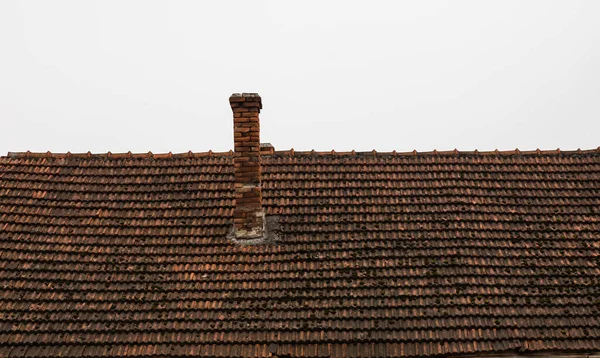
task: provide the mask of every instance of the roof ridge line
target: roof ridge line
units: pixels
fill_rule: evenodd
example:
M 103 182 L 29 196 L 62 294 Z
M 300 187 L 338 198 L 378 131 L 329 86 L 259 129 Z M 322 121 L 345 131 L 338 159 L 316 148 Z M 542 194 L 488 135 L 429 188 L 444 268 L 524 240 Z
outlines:
M 579 148 L 575 150 L 562 150 L 558 148 L 554 150 L 541 150 L 538 148 L 534 150 L 522 151 L 518 149 L 501 151 L 497 149 L 488 151 L 480 151 L 476 149 L 472 151 L 460 151 L 456 149 L 444 151 L 433 150 L 420 152 L 416 150 L 404 152 L 394 150 L 390 152 L 379 152 L 374 149 L 370 151 L 338 151 L 334 150 L 324 151 L 309 150 L 305 151 L 297 151 L 292 148 L 288 150 L 275 150 L 272 155 L 311 156 L 321 156 L 325 155 L 342 156 L 362 156 L 366 155 L 377 156 L 381 155 L 400 156 L 457 156 L 464 155 L 487 156 L 501 156 L 524 155 L 528 156 L 553 155 L 563 155 L 600 153 L 600 147 L 594 149 L 582 150 Z M 72 158 L 94 158 L 117 159 L 171 159 L 188 158 L 211 157 L 233 157 L 235 153 L 231 150 L 222 152 L 214 152 L 210 150 L 206 152 L 190 152 L 176 153 L 170 152 L 156 154 L 150 151 L 146 153 L 132 153 L 131 151 L 120 153 L 113 153 L 109 151 L 105 153 L 93 153 L 89 152 L 81 153 L 73 153 L 69 151 L 65 153 L 39 152 L 8 152 L 5 158 L 53 158 L 57 159 Z

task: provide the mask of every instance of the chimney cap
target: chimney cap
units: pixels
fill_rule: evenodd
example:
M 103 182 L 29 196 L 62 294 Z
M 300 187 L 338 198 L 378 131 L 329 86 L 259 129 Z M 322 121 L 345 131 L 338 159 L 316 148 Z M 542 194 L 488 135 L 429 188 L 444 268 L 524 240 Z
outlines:
M 257 93 L 234 93 L 230 96 L 233 97 L 256 97 L 260 98 L 260 95 Z
M 230 103 L 241 102 L 259 102 L 259 108 L 262 109 L 262 101 L 260 95 L 257 93 L 233 93 L 229 98 Z

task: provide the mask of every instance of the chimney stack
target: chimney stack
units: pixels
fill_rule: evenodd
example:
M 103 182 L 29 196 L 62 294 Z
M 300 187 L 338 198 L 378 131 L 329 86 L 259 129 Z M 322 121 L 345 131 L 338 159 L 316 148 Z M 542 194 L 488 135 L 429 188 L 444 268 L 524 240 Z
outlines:
M 265 215 L 262 205 L 261 182 L 259 113 L 262 107 L 261 97 L 255 93 L 233 93 L 229 99 L 233 113 L 234 125 L 234 147 L 235 187 L 234 236 L 236 240 L 250 240 L 263 238 L 265 227 Z

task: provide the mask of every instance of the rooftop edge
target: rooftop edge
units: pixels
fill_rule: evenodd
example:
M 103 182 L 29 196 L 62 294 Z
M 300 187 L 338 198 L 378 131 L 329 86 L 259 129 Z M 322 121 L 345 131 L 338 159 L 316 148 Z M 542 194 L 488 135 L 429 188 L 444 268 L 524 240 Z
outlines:
M 415 150 L 408 152 L 379 152 L 375 150 L 358 152 L 354 150 L 350 151 L 317 151 L 313 150 L 309 151 L 295 151 L 293 148 L 288 150 L 268 150 L 273 147 L 261 149 L 261 154 L 267 156 L 273 155 L 278 156 L 286 155 L 293 156 L 322 156 L 326 155 L 341 156 L 435 156 L 463 156 L 467 155 L 472 156 L 483 156 L 548 155 L 563 155 L 600 154 L 600 148 L 585 150 L 580 149 L 564 151 L 560 149 L 550 150 L 538 150 L 522 151 L 518 149 L 502 151 L 497 149 L 492 151 L 460 151 L 456 149 L 448 151 L 441 151 L 435 150 L 431 151 L 419 152 Z M 159 153 L 155 154 L 150 151 L 146 153 L 114 153 L 110 152 L 104 153 L 71 153 L 33 152 L 29 151 L 23 152 L 8 152 L 7 155 L 2 157 L 15 159 L 24 158 L 79 158 L 134 159 L 144 158 L 163 159 L 175 159 L 220 156 L 234 156 L 234 152 L 231 150 L 227 152 L 214 152 L 210 150 L 207 152 L 194 152 L 190 151 L 182 153 Z

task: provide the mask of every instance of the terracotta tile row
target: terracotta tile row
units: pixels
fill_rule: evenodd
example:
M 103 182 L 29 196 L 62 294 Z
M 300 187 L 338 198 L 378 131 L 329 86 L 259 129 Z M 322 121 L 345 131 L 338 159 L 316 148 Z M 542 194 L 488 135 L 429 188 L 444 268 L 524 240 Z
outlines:
M 563 348 L 575 351 L 590 350 L 596 346 L 588 340 L 570 339 L 572 340 L 547 339 L 545 340 L 522 340 L 459 342 L 435 343 L 437 342 L 419 343 L 410 342 L 394 343 L 290 344 L 233 344 L 229 345 L 217 344 L 201 344 L 189 345 L 171 344 L 89 345 L 75 344 L 60 346 L 17 346 L 13 348 L 0 348 L 0 353 L 12 357 L 23 357 L 28 356 L 51 357 L 59 355 L 70 357 L 100 357 L 109 356 L 113 357 L 126 356 L 154 357 L 175 356 L 216 357 L 267 357 L 273 354 L 296 357 L 310 357 L 319 358 L 344 356 L 350 358 L 414 357 L 441 354 L 480 353 L 486 352 L 516 350 L 530 351 L 537 350 L 559 350 Z
M 395 221 L 399 215 L 429 215 L 449 219 L 460 219 L 462 214 L 466 216 L 477 214 L 484 215 L 501 214 L 508 219 L 519 220 L 522 216 L 527 217 L 533 216 L 554 218 L 559 217 L 569 218 L 578 215 L 596 214 L 600 209 L 593 205 L 554 205 L 536 206 L 514 205 L 482 205 L 466 203 L 454 203 L 450 202 L 445 204 L 409 205 L 346 206 L 338 205 L 326 206 L 276 207 L 268 207 L 269 212 L 281 215 L 294 217 L 312 215 L 322 215 L 326 217 L 332 215 L 361 215 L 361 220 L 368 215 L 390 215 Z M 156 207 L 148 208 L 134 208 L 118 205 L 106 206 L 108 205 L 78 207 L 60 202 L 53 202 L 46 205 L 42 203 L 31 205 L 23 200 L 16 200 L 6 199 L 0 210 L 0 214 L 63 218 L 114 218 L 125 219 L 168 218 L 229 217 L 233 210 L 234 200 L 221 201 L 219 205 L 215 204 L 213 208 L 205 208 L 201 209 L 197 207 L 173 208 Z M 586 218 L 593 218 L 597 216 L 586 216 Z M 401 219 L 406 220 L 408 216 Z

